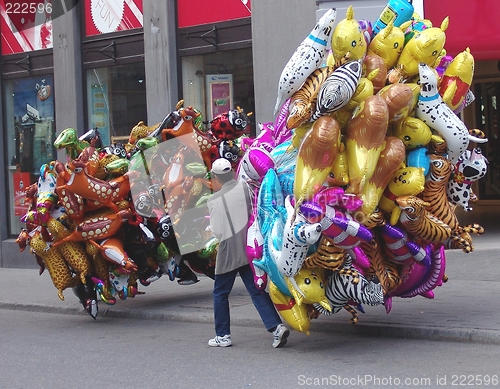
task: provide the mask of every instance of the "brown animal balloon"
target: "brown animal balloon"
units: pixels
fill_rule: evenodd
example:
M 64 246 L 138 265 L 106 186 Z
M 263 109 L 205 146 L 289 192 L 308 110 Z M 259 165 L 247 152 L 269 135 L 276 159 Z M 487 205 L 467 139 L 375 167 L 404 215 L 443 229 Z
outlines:
M 410 112 L 413 101 L 413 91 L 411 87 L 405 84 L 400 84 L 398 83 L 389 85 L 380 90 L 378 93 L 387 103 L 389 110 L 389 122 L 396 122 L 406 117 Z
M 378 73 L 370 80 L 372 81 L 375 93 L 378 93 L 386 84 L 387 73 L 388 71 L 387 66 L 384 61 L 382 57 L 372 53 L 365 56 L 363 64 L 365 68 L 365 75 L 373 74 L 372 72 L 378 68 Z

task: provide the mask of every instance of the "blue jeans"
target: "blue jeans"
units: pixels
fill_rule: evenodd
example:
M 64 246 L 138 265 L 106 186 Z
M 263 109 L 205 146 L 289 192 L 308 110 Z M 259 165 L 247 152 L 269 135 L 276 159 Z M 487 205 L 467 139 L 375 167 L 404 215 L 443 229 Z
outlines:
M 230 334 L 230 313 L 228 297 L 233 287 L 238 272 L 267 330 L 270 331 L 282 322 L 280 317 L 275 308 L 274 305 L 267 292 L 258 290 L 253 281 L 253 272 L 248 264 L 239 268 L 227 273 L 215 276 L 214 288 L 213 292 L 214 300 L 214 308 L 215 330 L 217 336 L 224 336 Z

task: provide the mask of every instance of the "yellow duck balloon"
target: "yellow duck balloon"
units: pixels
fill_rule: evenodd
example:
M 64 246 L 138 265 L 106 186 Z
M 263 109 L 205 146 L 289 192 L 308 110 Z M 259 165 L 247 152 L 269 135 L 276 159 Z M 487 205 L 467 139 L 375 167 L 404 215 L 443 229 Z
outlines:
M 428 125 L 421 120 L 411 116 L 409 116 L 398 122 L 393 131 L 392 134 L 403 142 L 407 150 L 412 150 L 421 147 L 425 147 L 429 143 L 431 139 L 432 133 Z
M 379 207 L 389 218 L 390 224 L 393 225 L 397 224 L 401 213 L 401 208 L 397 207 L 395 201 L 398 197 L 411 195 L 416 196 L 424 190 L 425 180 L 424 167 L 404 167 L 397 170 L 386 187 L 379 201 Z
M 329 57 L 327 61 L 327 65 L 334 65 L 337 67 L 347 60 L 356 60 L 361 59 L 366 55 L 367 47 L 363 32 L 358 22 L 354 17 L 354 12 L 352 6 L 349 6 L 346 12 L 346 18 L 340 21 L 333 31 L 331 44 L 333 57 Z

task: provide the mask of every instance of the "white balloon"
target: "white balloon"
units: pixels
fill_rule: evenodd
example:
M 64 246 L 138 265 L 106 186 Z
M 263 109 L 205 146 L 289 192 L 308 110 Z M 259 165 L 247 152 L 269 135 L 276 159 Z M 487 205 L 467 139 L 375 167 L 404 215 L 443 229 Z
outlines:
M 427 64 L 419 63 L 419 70 L 421 90 L 416 110 L 416 116 L 423 121 L 430 127 L 438 132 L 445 139 L 448 149 L 448 158 L 455 164 L 467 148 L 469 143 L 469 132 L 466 126 L 454 112 L 447 105 L 442 99 L 438 92 L 437 77 L 434 71 Z
M 285 197 L 285 206 L 287 213 L 287 220 L 284 227 L 282 248 L 278 253 L 276 260 L 276 265 L 279 271 L 282 275 L 290 278 L 295 276 L 301 268 L 306 259 L 309 246 L 318 241 L 321 236 L 322 229 L 320 223 L 310 223 L 299 213 L 295 213 L 295 208 L 291 205 L 290 196 Z
M 333 26 L 336 16 L 336 9 L 331 7 L 320 19 L 313 30 L 303 41 L 296 50 L 285 66 L 281 74 L 279 83 L 278 94 L 274 114 L 278 112 L 282 103 L 300 88 L 310 74 L 322 65 L 322 62 L 330 46 L 330 36 L 333 31 Z

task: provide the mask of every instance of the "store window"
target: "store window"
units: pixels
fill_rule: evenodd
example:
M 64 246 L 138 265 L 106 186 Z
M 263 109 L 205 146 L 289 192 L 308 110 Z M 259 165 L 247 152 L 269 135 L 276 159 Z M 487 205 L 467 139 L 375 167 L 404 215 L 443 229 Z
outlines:
M 88 123 L 90 128 L 98 128 L 104 145 L 110 144 L 113 140 L 122 139 L 130 134 L 131 129 L 140 121 L 147 122 L 145 70 L 143 62 L 138 63 L 91 69 L 86 71 L 87 102 L 88 110 Z
M 183 98 L 186 105 L 191 105 L 201 111 L 205 120 L 211 120 L 219 113 L 239 107 L 247 113 L 254 112 L 255 108 L 252 50 L 248 48 L 182 57 Z M 255 125 L 252 125 L 252 135 L 255 135 Z
M 40 167 L 56 158 L 56 151 L 52 145 L 55 139 L 53 75 L 4 80 L 5 124 L 4 136 L 6 140 L 7 150 L 9 197 L 15 201 L 9 201 L 9 233 L 16 236 L 24 223 L 20 223 L 20 217 L 24 215 L 29 206 L 24 203 L 24 189 L 38 180 Z

